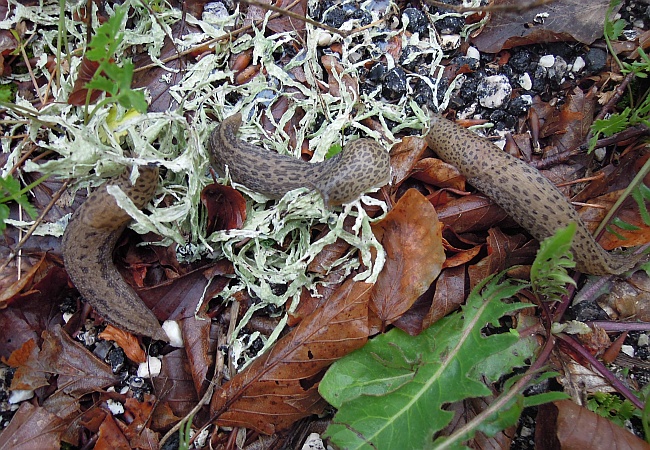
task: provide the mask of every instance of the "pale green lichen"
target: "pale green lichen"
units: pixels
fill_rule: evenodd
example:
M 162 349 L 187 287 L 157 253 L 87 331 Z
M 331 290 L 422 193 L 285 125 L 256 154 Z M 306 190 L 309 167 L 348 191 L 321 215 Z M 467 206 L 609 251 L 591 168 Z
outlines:
M 27 160 L 24 169 L 76 180 L 75 189 L 93 188 L 130 166 L 135 177 L 138 165 L 157 164 L 166 170 L 153 202 L 147 206 L 147 213 L 140 212 L 117 187 L 108 190 L 135 220 L 132 226 L 138 233 L 153 232 L 163 236 L 162 246 L 177 242 L 179 259 L 194 260 L 204 256 L 229 259 L 234 264 L 236 277 L 220 295 L 226 301 L 237 291 L 245 290 L 260 301 L 248 309 L 232 338 L 236 340 L 252 314 L 270 304 L 295 308 L 304 287 L 316 295 L 316 287 L 324 282 L 322 276 L 306 272 L 308 266 L 324 246 L 341 238 L 350 244 L 352 249 L 331 265 L 343 277 L 355 273 L 356 279 L 373 283 L 384 264 L 385 254 L 370 229 L 371 219 L 362 207 L 362 203 L 377 205 L 386 213 L 387 204 L 368 196 L 334 211 L 327 211 L 317 194 L 296 190 L 268 208 L 265 197 L 238 187 L 250 197 L 247 204 L 248 219 L 241 230 L 220 231 L 206 237 L 199 199 L 201 191 L 210 181 L 205 143 L 214 126 L 213 117 L 220 119 L 241 111 L 245 122 L 240 131 L 240 138 L 279 152 L 300 157 L 300 148 L 286 148 L 290 137 L 283 128 L 292 120 L 300 118 L 291 133 L 299 144 L 308 139 L 314 162 L 323 160 L 331 147 L 362 135 L 379 140 L 387 149 L 397 141 L 395 134 L 406 129 L 423 129 L 428 115 L 406 95 L 394 103 L 385 102 L 378 90 L 358 96 L 346 88 L 346 79 L 358 80 L 358 71 L 369 61 L 359 56 L 384 57 L 389 70 L 397 64 L 381 45 L 395 38 L 433 59 L 428 74 L 408 74 L 408 78 L 421 78 L 432 88 L 434 100 L 443 73 L 439 64 L 444 55 L 435 40 L 405 33 L 403 28 L 392 28 L 380 24 L 366 29 L 350 37 L 328 36 L 341 44 L 343 72 L 333 74 L 342 94 L 337 97 L 322 89 L 325 77 L 316 47 L 328 34 L 307 24 L 304 41 L 288 31 L 267 36 L 260 30 L 213 44 L 214 51 L 187 65 L 181 77 L 169 85 L 169 93 L 180 106 L 177 112 L 134 114 L 117 105 L 99 109 L 85 125 L 83 109 L 65 104 L 78 75 L 81 56 L 63 47 L 64 58 L 70 62 L 69 72 L 62 71 L 60 88 L 53 81 L 50 94 L 56 100 L 36 112 L 26 100 L 18 99 L 15 104 L 32 112 L 7 111 L 14 119 L 32 118 L 28 132 L 33 143 L 56 152 L 61 158 L 35 163 Z M 136 44 L 145 50 L 157 66 L 165 67 L 160 58 L 165 38 L 175 32 L 173 24 L 182 17 L 179 10 L 158 10 L 155 17 L 137 0 L 126 1 L 134 10 L 130 18 L 135 28 L 125 30 L 123 51 Z M 58 4 L 25 7 L 11 0 L 13 16 L 0 23 L 0 29 L 13 29 L 20 20 L 30 20 L 44 40 L 31 43 L 41 75 L 49 77 L 46 55 L 56 55 Z M 202 42 L 222 36 L 241 22 L 239 10 L 226 17 L 184 18 L 201 31 L 175 39 L 180 51 Z M 246 84 L 234 85 L 235 75 L 228 65 L 228 56 L 251 49 L 254 63 L 261 72 Z M 69 49 L 85 47 L 86 25 L 72 19 L 72 12 L 86 2 L 66 2 L 65 23 Z M 272 133 L 267 133 L 259 122 L 259 112 L 284 98 L 288 106 Z M 12 152 L 4 171 L 19 159 L 27 142 L 10 147 L 8 139 L 2 141 L 3 152 Z M 298 53 L 280 66 L 276 60 L 277 52 L 295 42 Z M 313 243 L 312 227 L 318 224 L 330 229 L 327 235 Z M 372 117 L 382 125 L 381 132 L 361 124 L 363 120 Z M 351 234 L 342 227 L 347 217 L 355 219 Z M 289 70 L 302 70 L 306 82 L 296 80 Z M 281 331 L 282 325 L 264 342 L 270 347 Z M 383 12 L 371 9 L 372 21 L 380 21 Z M 398 11 L 396 3 L 385 1 L 386 11 Z M 172 76 L 162 75 L 157 83 L 171 83 Z M 447 102 L 453 85 L 446 90 L 441 107 Z M 349 21 L 343 28 L 352 29 L 355 24 Z M 18 126 L 4 132 L 10 137 Z M 24 81 L 29 78 L 23 75 L 13 78 Z M 239 341 L 242 354 L 247 346 Z M 377 2 L 367 1 L 362 5 L 370 6 Z M 268 110 L 267 119 L 275 121 Z M 318 129 L 313 128 L 324 117 Z

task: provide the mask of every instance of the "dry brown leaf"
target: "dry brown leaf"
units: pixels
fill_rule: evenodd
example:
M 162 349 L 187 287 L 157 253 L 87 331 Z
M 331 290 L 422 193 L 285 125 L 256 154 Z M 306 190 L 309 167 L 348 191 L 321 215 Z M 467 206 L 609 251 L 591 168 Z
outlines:
M 160 401 L 166 403 L 171 409 L 174 415 L 181 417 L 185 416 L 196 404 L 199 399 L 195 389 L 190 367 L 189 367 L 187 355 L 184 349 L 178 349 L 165 355 L 162 360 L 162 367 L 160 375 L 152 380 Z
M 11 385 L 11 390 L 33 390 L 43 386 L 47 386 L 50 372 L 48 366 L 43 366 L 39 360 L 39 356 L 40 350 L 32 338 L 20 348 L 13 352 L 6 362 L 10 366 L 16 369 Z
M 586 449 L 595 450 L 635 450 L 650 449 L 650 445 L 626 430 L 616 425 L 610 421 L 569 400 L 562 400 L 540 406 L 535 434 L 536 448 L 545 449 L 580 450 Z
M 436 208 L 439 220 L 458 234 L 485 230 L 497 225 L 504 221 L 508 216 L 499 206 L 494 203 L 487 197 L 482 194 L 473 194 L 458 198 Z
M 423 320 L 422 328 L 427 328 L 443 317 L 455 310 L 464 302 L 468 294 L 466 290 L 466 279 L 464 267 L 456 267 L 443 270 L 435 283 L 435 292 L 431 306 Z
M 99 429 L 98 438 L 94 448 L 96 450 L 111 450 L 122 449 L 126 450 L 131 448 L 128 441 L 120 429 L 112 415 L 107 414 Z
M 501 50 L 523 45 L 547 42 L 565 41 L 574 39 L 589 45 L 603 34 L 603 25 L 605 18 L 605 13 L 609 4 L 609 0 L 595 0 L 588 2 L 580 0 L 558 0 L 548 4 L 522 11 L 500 12 L 492 13 L 488 22 L 479 35 L 473 38 L 473 42 L 481 52 L 496 53 Z M 521 4 L 521 0 L 495 0 L 493 5 L 511 5 L 515 8 Z M 542 16 L 548 12 L 548 17 Z
M 615 226 L 611 228 L 623 237 L 622 238 L 612 233 L 605 232 L 599 241 L 603 248 L 610 250 L 620 247 L 632 247 L 645 244 L 650 242 L 650 227 L 644 223 L 640 215 L 638 207 L 634 201 L 631 200 L 625 203 L 624 207 L 617 212 L 616 217 L 638 228 L 635 230 L 624 230 Z M 580 215 L 585 224 L 590 231 L 594 231 L 611 208 L 621 195 L 622 191 L 615 191 L 593 199 L 588 203 L 601 206 L 601 208 L 595 207 L 584 207 L 579 210 Z
M 442 244 L 442 225 L 438 220 L 436 212 L 427 199 L 415 189 L 410 189 L 402 197 L 386 217 L 372 226 L 373 232 L 385 249 L 387 256 L 386 264 L 373 288 L 371 307 L 385 325 L 392 323 L 411 307 L 418 297 L 424 293 L 439 274 L 446 256 Z
M 115 341 L 117 345 L 123 349 L 127 358 L 136 363 L 142 363 L 146 361 L 146 354 L 143 349 L 142 349 L 138 340 L 134 335 L 117 328 L 109 324 L 99 336 L 102 339 Z
M 391 186 L 397 187 L 407 178 L 409 177 L 414 167 L 428 148 L 426 142 L 421 138 L 407 136 L 400 142 L 394 145 L 390 151 L 391 159 Z
M 431 185 L 442 188 L 451 188 L 461 191 L 465 190 L 465 183 L 466 179 L 460 173 L 456 167 L 441 160 L 436 158 L 424 158 L 417 162 L 413 169 L 412 177 Z
M 206 234 L 210 234 L 216 231 L 235 229 L 241 229 L 246 218 L 246 201 L 241 193 L 229 186 L 225 186 L 217 183 L 213 183 L 205 187 L 202 191 L 200 196 L 201 202 L 206 209 L 207 214 Z
M 9 424 L 0 434 L 0 450 L 19 450 L 52 449 L 59 448 L 60 444 L 60 436 L 66 426 L 63 420 L 51 413 L 42 407 L 37 407 L 27 402 L 23 402 Z
M 218 390 L 212 398 L 210 409 L 212 415 L 217 417 L 216 423 L 222 426 L 239 426 L 253 429 L 269 435 L 288 427 L 297 420 L 312 414 L 320 413 L 326 404 L 319 396 L 317 388 L 324 369 L 338 359 L 365 344 L 368 334 L 368 303 L 371 285 L 365 283 L 348 280 L 329 300 L 281 339 L 269 350 Z

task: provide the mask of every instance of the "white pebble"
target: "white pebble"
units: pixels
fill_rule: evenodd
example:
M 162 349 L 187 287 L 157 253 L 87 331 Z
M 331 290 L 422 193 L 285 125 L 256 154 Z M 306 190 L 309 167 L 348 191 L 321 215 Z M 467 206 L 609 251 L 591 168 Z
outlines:
M 31 399 L 34 395 L 34 390 L 11 390 L 9 394 L 8 403 L 12 404 L 16 404 L 26 400 Z
M 169 338 L 171 346 L 178 348 L 182 348 L 184 346 L 181 329 L 178 322 L 172 320 L 168 320 L 163 323 L 162 327 L 165 332 Z
M 467 50 L 466 56 L 473 59 L 478 60 L 480 59 L 480 52 L 474 47 L 470 46 Z
M 572 66 L 572 70 L 575 74 L 576 73 L 582 70 L 585 66 L 586 65 L 584 60 L 582 57 L 578 56 L 575 60 Z
M 634 357 L 635 351 L 634 353 L 634 348 L 630 345 L 622 345 L 621 348 L 621 352 L 631 357 Z
M 527 73 L 522 73 L 524 74 L 520 75 L 518 81 L 521 87 L 526 90 L 530 90 L 532 87 L 532 81 L 529 74 Z
M 637 343 L 638 346 L 645 346 L 650 344 L 650 337 L 648 336 L 649 335 L 644 333 L 639 336 Z
M 148 356 L 146 361 L 142 363 L 138 366 L 137 375 L 143 378 L 151 378 L 159 375 L 161 370 L 162 364 L 160 358 Z
M 552 67 L 554 65 L 555 61 L 555 57 L 552 55 L 546 55 L 541 57 L 538 64 L 543 67 L 548 68 Z
M 461 35 L 442 35 L 440 41 L 441 48 L 444 50 L 451 50 L 455 49 L 459 47 L 461 43 Z
M 325 446 L 320 436 L 316 433 L 311 433 L 307 438 L 303 445 L 301 450 L 325 450 Z
M 478 87 L 478 96 L 479 102 L 483 107 L 490 108 L 500 108 L 506 101 L 512 92 L 512 88 L 507 77 L 503 75 L 493 75 L 482 79 Z
M 110 410 L 113 415 L 116 415 L 124 413 L 124 409 L 123 405 L 119 402 L 115 401 L 111 399 L 108 399 L 107 402 L 108 409 Z

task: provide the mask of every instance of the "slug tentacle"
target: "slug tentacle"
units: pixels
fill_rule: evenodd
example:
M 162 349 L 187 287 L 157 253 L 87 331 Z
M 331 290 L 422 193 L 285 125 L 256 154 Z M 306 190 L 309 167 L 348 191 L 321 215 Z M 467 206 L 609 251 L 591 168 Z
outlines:
M 339 154 L 328 160 L 318 163 L 309 163 L 301 160 L 261 149 L 235 137 L 242 121 L 241 114 L 237 113 L 223 120 L 213 131 L 209 140 L 209 150 L 212 166 L 222 177 L 227 165 L 232 180 L 243 185 L 252 190 L 266 195 L 272 198 L 279 198 L 291 190 L 303 187 L 317 190 L 323 198 L 326 208 L 355 200 L 364 192 L 388 183 L 390 174 L 390 165 L 388 152 L 378 143 L 369 139 L 359 139 L 347 144 Z
M 488 196 L 534 237 L 540 241 L 554 234 L 556 230 L 574 221 L 577 226 L 572 248 L 579 271 L 596 275 L 619 274 L 631 269 L 644 255 L 616 255 L 606 252 L 595 240 L 586 227 L 575 209 L 557 187 L 541 174 L 538 170 L 502 151 L 489 141 L 462 127 L 438 115 L 432 115 L 429 130 L 425 137 L 429 147 L 447 162 L 457 167 L 469 183 Z
M 107 185 L 118 185 L 139 209 L 152 199 L 158 183 L 158 168 L 150 167 L 142 167 L 135 185 L 130 185 L 128 169 L 119 177 L 102 186 L 90 195 L 71 217 L 63 237 L 62 250 L 66 269 L 73 283 L 84 298 L 92 305 L 94 309 L 108 321 L 128 331 L 149 336 L 155 339 L 168 340 L 157 319 L 138 296 L 133 289 L 121 276 L 113 263 L 113 250 L 118 239 L 132 218 L 118 206 L 113 196 L 107 192 Z

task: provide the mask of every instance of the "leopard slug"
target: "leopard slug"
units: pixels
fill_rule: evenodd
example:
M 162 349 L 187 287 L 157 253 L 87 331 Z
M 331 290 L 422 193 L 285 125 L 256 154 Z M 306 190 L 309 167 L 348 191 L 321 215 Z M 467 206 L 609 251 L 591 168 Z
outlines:
M 121 276 L 113 263 L 113 250 L 118 239 L 131 220 L 130 216 L 118 206 L 114 197 L 107 192 L 107 185 L 118 185 L 139 209 L 151 200 L 158 184 L 158 167 L 139 167 L 140 174 L 135 184 L 131 185 L 129 178 L 130 171 L 126 170 L 122 175 L 102 186 L 91 194 L 72 216 L 65 231 L 62 242 L 62 251 L 66 269 L 73 283 L 81 294 L 105 320 L 128 331 L 167 341 L 167 337 L 156 317 Z
M 232 180 L 252 190 L 266 195 L 272 198 L 280 198 L 290 190 L 305 187 L 319 192 L 327 208 L 356 200 L 363 192 L 388 184 L 390 173 L 389 153 L 377 142 L 370 139 L 358 139 L 346 144 L 342 151 L 330 159 L 317 163 L 310 163 L 288 156 L 270 152 L 238 139 L 236 135 L 242 121 L 242 115 L 238 113 L 224 119 L 211 134 L 208 145 L 212 167 L 223 177 L 227 165 Z
M 641 259 L 643 255 L 617 255 L 606 252 L 595 240 L 586 227 L 575 209 L 557 187 L 541 174 L 538 170 L 502 151 L 492 143 L 470 131 L 438 115 L 432 115 L 428 132 L 425 136 L 428 146 L 444 160 L 458 168 L 470 184 L 488 196 L 534 237 L 540 241 L 552 235 L 558 229 L 566 226 L 571 222 L 575 222 L 577 226 L 572 249 L 578 270 L 584 273 L 597 275 L 620 274 L 630 269 Z

